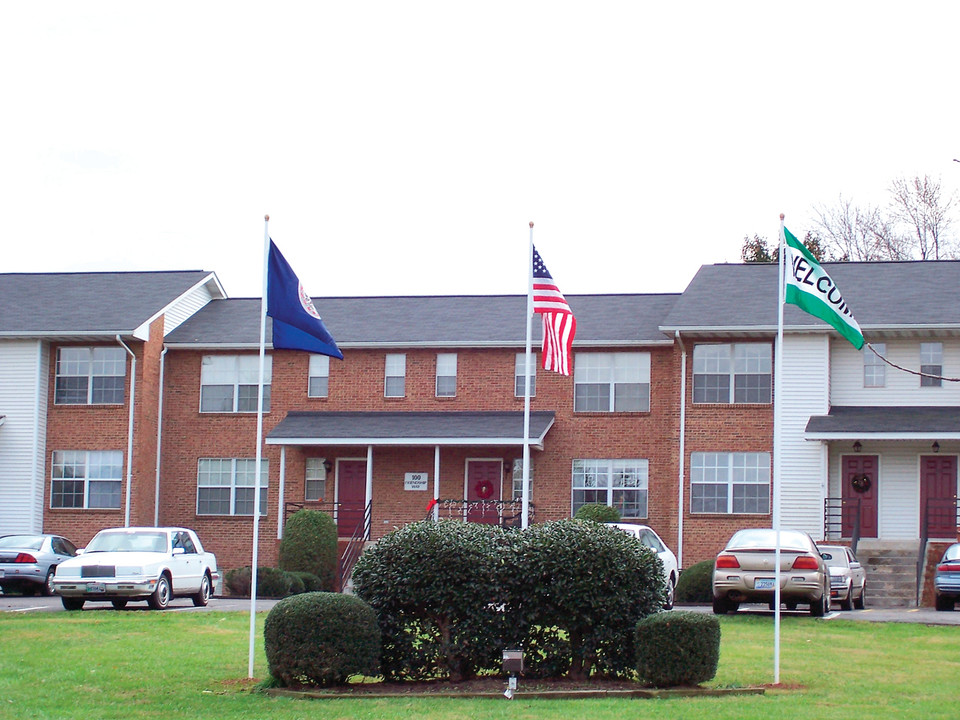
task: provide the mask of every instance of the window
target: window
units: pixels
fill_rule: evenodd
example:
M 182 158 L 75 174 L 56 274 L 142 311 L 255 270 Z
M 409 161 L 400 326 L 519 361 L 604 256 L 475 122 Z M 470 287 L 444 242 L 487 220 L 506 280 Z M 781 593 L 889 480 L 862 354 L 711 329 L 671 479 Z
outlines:
M 255 490 L 256 464 L 254 459 L 216 458 L 201 458 L 198 463 L 197 515 L 253 515 Z M 260 515 L 264 517 L 267 513 L 268 459 L 261 459 L 260 496 Z
M 882 356 L 886 355 L 886 343 L 873 343 L 872 346 L 877 352 L 866 352 L 862 353 L 864 362 L 864 387 L 867 388 L 875 387 L 880 388 L 885 386 L 885 363 L 878 357 L 877 353 Z
M 104 347 L 62 347 L 57 350 L 55 393 L 55 404 L 123 404 L 124 395 L 126 364 L 126 353 L 122 348 Z
M 574 410 L 581 412 L 593 411 L 598 412 L 649 412 L 650 357 L 648 353 L 577 353 L 575 359 L 574 382 L 575 387 Z
M 384 393 L 385 397 L 404 397 L 405 393 L 405 371 L 406 365 L 405 358 L 405 354 L 387 354 L 385 360 L 385 378 Z
M 456 397 L 457 373 L 457 353 L 438 353 L 436 365 L 436 397 Z
M 51 508 L 116 509 L 121 508 L 121 495 L 123 455 L 122 451 L 53 451 L 52 458 Z
M 517 353 L 515 363 L 515 397 L 524 397 L 526 375 L 524 368 L 526 353 Z M 530 359 L 530 397 L 536 397 L 536 373 L 537 367 L 536 354 L 531 352 Z
M 512 496 L 514 501 L 522 501 L 523 465 L 523 461 L 521 457 L 513 461 L 512 474 Z M 532 498 L 533 476 L 533 468 L 531 463 L 530 473 L 528 478 L 530 486 L 530 498 Z
M 305 480 L 305 501 L 320 501 L 324 500 L 326 479 L 327 474 L 326 467 L 326 458 L 321 458 L 312 457 L 306 459 Z
M 624 518 L 645 518 L 647 514 L 648 488 L 648 461 L 644 459 L 614 459 L 596 460 L 578 459 L 573 461 L 572 486 L 572 509 L 574 514 L 583 504 L 598 503 L 616 507 Z
M 200 412 L 223 413 L 232 413 L 257 412 L 259 372 L 259 355 L 212 355 L 203 357 L 201 369 L 201 391 Z M 270 386 L 272 374 L 272 357 L 266 356 L 264 370 L 263 406 L 264 412 L 269 412 L 270 404 Z
M 771 404 L 772 346 L 765 343 L 743 343 L 739 344 L 699 344 L 694 347 L 693 364 L 693 402 L 704 404 L 743 403 L 762 404 Z
M 328 397 L 329 383 L 329 356 L 323 355 L 311 355 L 309 359 L 308 382 L 308 397 Z
M 942 375 L 942 343 L 936 342 L 929 343 L 921 343 L 920 348 L 920 372 L 924 374 L 920 376 L 920 383 L 921 387 L 940 387 L 942 383 L 940 376 Z M 939 377 L 927 377 L 927 375 L 934 375 Z
M 691 513 L 739 514 L 769 514 L 770 502 L 770 453 L 691 453 Z

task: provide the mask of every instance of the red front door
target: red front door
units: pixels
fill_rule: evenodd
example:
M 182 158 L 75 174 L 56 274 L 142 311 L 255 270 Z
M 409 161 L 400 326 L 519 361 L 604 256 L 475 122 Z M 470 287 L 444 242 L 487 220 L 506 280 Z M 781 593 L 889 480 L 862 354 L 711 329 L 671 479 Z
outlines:
M 338 536 L 351 538 L 363 518 L 366 501 L 365 495 L 366 487 L 366 462 L 362 460 L 342 460 L 337 462 L 337 493 L 338 509 L 337 514 Z
M 466 500 L 471 501 L 487 501 L 469 505 L 467 516 L 468 521 L 492 524 L 499 523 L 499 506 L 496 501 L 501 500 L 502 460 L 469 460 L 467 464 L 467 481 Z
M 878 456 L 860 454 L 843 456 L 842 461 L 842 496 L 843 502 L 842 531 L 843 537 L 852 537 L 859 500 L 860 538 L 878 538 L 877 492 L 878 478 Z
M 921 456 L 920 501 L 921 524 L 927 518 L 928 538 L 956 538 L 957 456 L 949 456 L 931 455 Z

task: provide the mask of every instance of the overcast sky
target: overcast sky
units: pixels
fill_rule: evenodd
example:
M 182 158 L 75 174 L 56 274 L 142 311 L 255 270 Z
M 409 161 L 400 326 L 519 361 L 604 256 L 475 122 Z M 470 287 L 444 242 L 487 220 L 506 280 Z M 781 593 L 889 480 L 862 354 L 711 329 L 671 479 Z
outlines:
M 525 293 L 528 222 L 535 221 L 534 241 L 564 293 L 681 292 L 701 264 L 738 261 L 743 235 L 777 236 L 780 212 L 798 237 L 811 227 L 812 207 L 846 198 L 879 205 L 894 177 L 928 173 L 952 192 L 960 181 L 960 90 L 957 82 L 960 3 L 896 2 L 415 2 L 222 3 L 5 2 L 0 7 L 0 94 L 4 129 L 0 143 L 0 203 L 5 231 L 0 272 L 203 269 L 215 271 L 231 297 L 260 296 L 265 213 L 271 214 L 270 233 L 312 296 Z

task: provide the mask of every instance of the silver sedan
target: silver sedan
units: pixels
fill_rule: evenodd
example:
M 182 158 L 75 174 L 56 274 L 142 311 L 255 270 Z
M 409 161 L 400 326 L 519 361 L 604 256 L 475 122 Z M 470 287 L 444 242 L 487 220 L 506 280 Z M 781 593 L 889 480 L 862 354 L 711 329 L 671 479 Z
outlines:
M 39 590 L 45 595 L 54 594 L 53 583 L 56 567 L 62 562 L 76 555 L 78 549 L 68 540 L 60 536 L 47 534 L 20 534 L 0 537 L 0 587 L 5 592 L 17 590 L 32 596 Z

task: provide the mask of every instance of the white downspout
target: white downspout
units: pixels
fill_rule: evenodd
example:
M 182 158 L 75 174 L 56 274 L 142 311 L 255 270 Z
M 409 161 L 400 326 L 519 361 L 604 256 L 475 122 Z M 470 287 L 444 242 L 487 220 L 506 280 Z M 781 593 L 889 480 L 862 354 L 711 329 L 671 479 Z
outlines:
M 131 370 L 130 385 L 128 434 L 127 457 L 126 500 L 125 506 L 124 527 L 130 527 L 132 475 L 132 462 L 134 426 L 136 361 L 136 356 L 124 342 L 118 333 L 115 340 L 124 348 L 131 358 Z
M 285 502 L 284 504 L 285 485 L 286 445 L 281 445 L 278 491 L 279 497 L 278 501 L 277 524 L 277 539 L 279 540 L 283 538 Z
M 683 569 L 683 552 L 684 540 L 683 536 L 684 520 L 685 448 L 685 419 L 686 397 L 686 373 L 687 353 L 679 331 L 676 331 L 675 336 L 682 350 L 681 363 L 679 441 L 678 502 L 678 537 L 677 558 L 679 567 Z
M 165 369 L 165 356 L 168 350 L 165 345 L 160 355 L 159 382 L 158 405 L 158 416 L 156 462 L 155 475 L 155 497 L 154 526 L 159 526 L 160 485 L 161 471 L 162 430 L 163 412 L 164 375 Z

